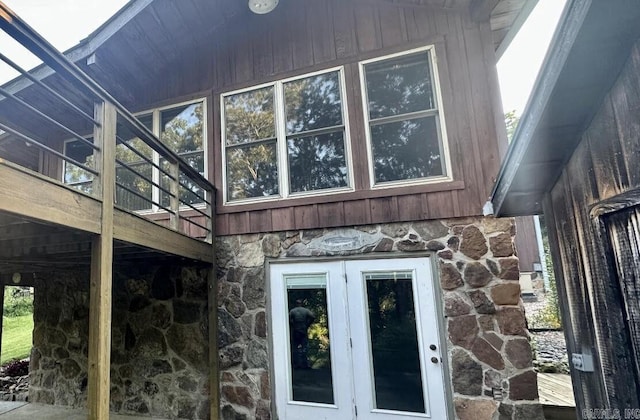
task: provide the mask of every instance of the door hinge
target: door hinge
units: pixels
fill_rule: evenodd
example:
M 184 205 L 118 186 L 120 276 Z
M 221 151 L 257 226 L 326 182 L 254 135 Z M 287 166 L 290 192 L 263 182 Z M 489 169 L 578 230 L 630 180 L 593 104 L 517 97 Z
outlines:
M 352 349 L 353 345 L 352 340 L 350 337 L 350 346 Z
M 345 283 L 348 283 L 348 278 L 346 274 L 344 274 Z
M 357 408 L 356 404 L 355 406 L 354 404 L 355 416 L 357 416 L 358 415 Z

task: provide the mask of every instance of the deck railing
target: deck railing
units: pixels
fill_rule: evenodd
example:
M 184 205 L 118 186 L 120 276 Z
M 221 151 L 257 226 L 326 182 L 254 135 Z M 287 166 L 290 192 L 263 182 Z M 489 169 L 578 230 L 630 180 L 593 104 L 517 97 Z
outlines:
M 0 29 L 44 63 L 34 72 L 27 72 L 0 47 L 0 62 L 19 74 L 18 78 L 0 87 L 0 158 L 42 173 L 95 198 L 102 200 L 106 182 L 114 182 L 106 191 L 113 191 L 115 206 L 147 217 L 156 222 L 190 235 L 211 240 L 214 196 L 214 188 L 204 176 L 164 143 L 148 128 L 94 80 L 59 52 L 0 1 Z M 111 171 L 113 176 L 105 176 L 105 171 Z M 56 133 L 56 138 L 52 141 L 51 133 Z M 34 154 L 34 147 L 40 153 Z

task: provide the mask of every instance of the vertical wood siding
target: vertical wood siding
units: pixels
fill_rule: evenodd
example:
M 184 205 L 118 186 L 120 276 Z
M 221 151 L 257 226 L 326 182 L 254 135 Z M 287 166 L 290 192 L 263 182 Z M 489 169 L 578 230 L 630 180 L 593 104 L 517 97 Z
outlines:
M 640 42 L 637 42 L 620 76 L 603 102 L 599 111 L 583 134 L 581 142 L 543 205 L 549 229 L 560 298 L 566 303 L 562 307 L 569 352 L 593 352 L 596 365 L 596 373 L 573 372 L 573 380 L 578 408 L 615 408 L 636 407 L 640 406 L 640 383 L 635 373 L 636 365 L 633 348 L 639 344 L 627 325 L 626 303 L 616 274 L 611 265 L 611 243 L 601 221 L 593 219 L 589 212 L 592 207 L 604 200 L 613 198 L 622 193 L 640 188 L 637 165 L 640 160 L 640 120 L 637 115 L 640 108 Z
M 421 4 L 333 0 L 300 0 L 285 3 L 267 15 L 240 13 L 233 16 L 206 41 L 199 40 L 187 59 L 182 55 L 166 79 L 166 85 L 159 89 L 146 89 L 139 100 L 144 103 L 154 104 L 197 92 L 210 91 L 213 98 L 214 126 L 210 128 L 210 170 L 214 175 L 214 183 L 220 191 L 224 188 L 222 181 L 219 94 L 229 91 L 336 66 L 344 66 L 346 86 L 355 193 L 330 198 L 331 205 L 325 205 L 327 197 L 288 199 L 286 205 L 293 207 L 292 211 L 282 210 L 285 204 L 276 202 L 238 206 L 224 206 L 218 196 L 216 232 L 220 235 L 287 229 L 317 228 L 321 227 L 479 215 L 489 195 L 506 143 L 495 68 L 495 56 L 488 22 L 472 22 L 466 7 L 453 7 L 449 1 Z M 365 128 L 359 80 L 358 61 L 428 45 L 435 45 L 443 100 L 442 106 L 451 158 L 454 183 L 406 188 L 396 188 L 370 194 Z
M 537 240 L 534 221 L 532 216 L 528 216 L 526 217 L 517 217 L 515 222 L 516 224 L 516 231 L 515 244 L 519 261 L 520 270 L 526 272 L 531 272 L 535 271 L 533 267 L 534 263 L 540 263 L 539 250 L 538 252 Z

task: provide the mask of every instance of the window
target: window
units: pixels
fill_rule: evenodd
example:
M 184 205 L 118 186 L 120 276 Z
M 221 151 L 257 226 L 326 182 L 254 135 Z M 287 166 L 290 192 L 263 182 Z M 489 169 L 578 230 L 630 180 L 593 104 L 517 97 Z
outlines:
M 117 124 L 117 135 L 120 142 L 125 142 L 129 147 L 119 143 L 116 150 L 116 158 L 125 165 L 116 164 L 116 204 L 130 210 L 157 210 L 162 209 L 151 201 L 158 203 L 163 207 L 169 207 L 169 195 L 153 184 L 158 184 L 168 190 L 168 177 L 148 162 L 153 162 L 168 172 L 168 166 L 164 159 L 160 159 L 159 155 L 123 125 Z M 205 155 L 204 148 L 205 130 L 204 117 L 205 113 L 204 100 L 196 101 L 146 112 L 137 116 L 142 124 L 157 135 L 159 139 L 203 175 L 205 174 Z M 92 175 L 71 163 L 66 163 L 64 170 L 64 182 L 89 193 L 91 192 Z M 85 143 L 78 140 L 65 142 L 65 154 L 88 167 L 93 167 L 93 149 Z M 186 187 L 180 187 L 180 201 L 193 205 L 198 204 L 202 201 L 196 195 L 204 196 L 203 192 L 182 175 L 180 181 Z
M 282 81 L 245 91 L 230 93 L 222 96 L 225 181 L 225 203 L 268 198 L 284 197 L 340 190 L 348 190 L 351 184 L 348 163 L 348 147 L 343 88 L 343 77 L 341 69 Z
M 427 180 L 440 181 L 448 177 L 448 170 L 446 146 L 436 72 L 433 57 L 433 47 L 361 62 L 361 73 L 370 162 L 370 172 L 373 186 L 384 185 L 393 185 L 417 182 L 423 183 Z

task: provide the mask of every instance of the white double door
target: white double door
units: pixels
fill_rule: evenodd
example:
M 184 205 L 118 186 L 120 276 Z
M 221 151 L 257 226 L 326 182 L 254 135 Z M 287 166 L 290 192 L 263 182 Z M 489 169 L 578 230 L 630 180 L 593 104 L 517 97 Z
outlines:
M 441 358 L 442 354 L 433 286 L 432 266 L 429 258 L 399 258 L 393 259 L 330 261 L 311 263 L 272 263 L 270 269 L 270 304 L 273 339 L 275 401 L 279 419 L 294 420 L 330 419 L 335 420 L 367 419 L 378 420 L 427 419 L 446 420 L 447 414 Z

